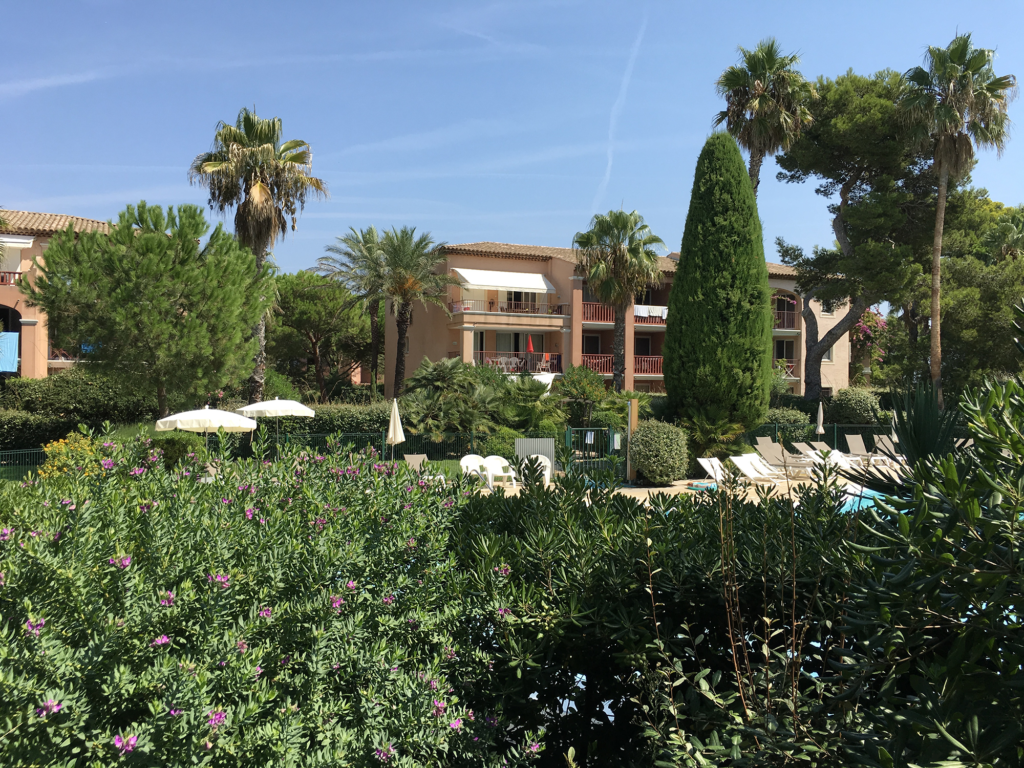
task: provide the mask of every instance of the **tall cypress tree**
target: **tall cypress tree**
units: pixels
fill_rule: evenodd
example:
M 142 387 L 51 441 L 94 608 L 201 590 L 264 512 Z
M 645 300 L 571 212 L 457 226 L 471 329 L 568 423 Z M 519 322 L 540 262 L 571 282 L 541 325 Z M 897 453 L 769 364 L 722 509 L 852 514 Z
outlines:
M 726 133 L 715 133 L 707 141 L 698 160 L 678 265 L 670 295 L 664 355 L 664 376 L 671 411 L 684 418 L 702 418 L 741 424 L 749 430 L 762 422 L 767 412 L 771 374 L 771 349 L 772 327 L 769 284 L 760 223 L 752 185 L 736 141 Z

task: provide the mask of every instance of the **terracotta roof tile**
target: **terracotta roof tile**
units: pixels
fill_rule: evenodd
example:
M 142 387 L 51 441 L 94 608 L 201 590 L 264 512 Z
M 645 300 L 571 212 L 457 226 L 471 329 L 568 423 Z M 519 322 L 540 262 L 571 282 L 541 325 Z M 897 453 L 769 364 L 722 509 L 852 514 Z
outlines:
M 769 262 L 767 262 L 767 266 L 770 277 L 795 277 L 797 273 L 794 267 L 786 265 Z M 678 263 L 679 256 L 679 252 L 672 252 L 666 257 Z
M 1 210 L 0 216 L 6 223 L 5 227 L 0 227 L 0 233 L 15 235 L 36 236 L 50 236 L 56 232 L 66 229 L 69 223 L 73 226 L 75 232 L 96 231 L 105 233 L 109 230 L 107 222 L 60 214 L 54 214 L 7 210 Z
M 474 242 L 476 243 L 453 244 L 445 245 L 446 253 L 473 255 L 500 258 L 515 258 L 546 261 L 553 258 L 573 263 L 577 262 L 572 248 L 501 243 L 495 242 Z M 659 265 L 663 272 L 675 272 L 677 255 L 670 254 L 670 257 L 659 256 Z

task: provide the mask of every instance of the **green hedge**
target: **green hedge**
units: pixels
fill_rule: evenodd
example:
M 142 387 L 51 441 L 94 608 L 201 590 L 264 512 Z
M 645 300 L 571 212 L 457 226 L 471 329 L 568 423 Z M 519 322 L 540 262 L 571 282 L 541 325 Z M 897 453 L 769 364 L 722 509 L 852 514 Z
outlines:
M 661 421 L 648 420 L 640 422 L 632 435 L 629 446 L 631 462 L 646 481 L 656 485 L 667 485 L 686 476 L 687 468 L 687 433 L 681 429 Z
M 16 410 L 0 410 L 0 450 L 15 450 L 39 448 L 47 443 L 64 437 L 71 432 L 76 431 L 79 419 L 62 417 Z
M 515 448 L 515 440 L 524 436 L 523 434 L 507 427 L 500 427 L 493 434 L 488 437 L 484 443 L 484 451 L 487 456 L 493 455 L 500 456 L 510 461 L 516 461 Z
M 792 408 L 781 407 L 779 408 L 769 408 L 765 421 L 766 424 L 806 424 L 809 420 L 807 414 L 800 410 Z
M 87 365 L 79 365 L 43 379 L 7 378 L 0 392 L 0 408 L 24 411 L 50 416 L 97 424 L 107 420 L 116 423 L 129 423 L 156 417 L 157 409 L 155 394 L 141 390 L 131 382 L 90 370 Z
M 387 429 L 390 417 L 390 402 L 380 402 L 369 405 L 334 404 L 309 406 L 317 413 L 314 418 L 281 418 L 280 423 L 281 433 L 328 434 L 337 432 L 350 433 L 362 433 L 379 432 Z M 272 420 L 266 420 L 269 426 L 273 427 Z
M 879 398 L 869 390 L 862 388 L 851 387 L 837 392 L 828 404 L 825 411 L 825 418 L 828 423 L 873 425 L 877 423 L 877 415 L 880 409 Z

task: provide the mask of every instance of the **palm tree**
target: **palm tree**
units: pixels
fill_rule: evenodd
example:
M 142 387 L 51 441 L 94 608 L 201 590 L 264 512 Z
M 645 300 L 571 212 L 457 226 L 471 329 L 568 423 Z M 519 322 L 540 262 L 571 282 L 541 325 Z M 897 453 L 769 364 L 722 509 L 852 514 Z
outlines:
M 429 304 L 434 304 L 450 315 L 447 305 L 448 287 L 459 283 L 443 267 L 447 259 L 443 252 L 443 243 L 435 244 L 429 233 L 416 236 L 414 227 L 404 227 L 399 230 L 394 228 L 386 232 L 379 243 L 384 255 L 384 275 L 383 292 L 391 303 L 391 311 L 395 314 L 397 330 L 396 336 L 397 348 L 394 376 L 394 396 L 398 397 L 402 392 L 405 376 L 405 347 L 407 332 L 412 319 L 413 306 L 417 301 L 425 307 Z
M 1009 121 L 1006 107 L 1017 89 L 1014 75 L 996 76 L 992 68 L 993 50 L 974 48 L 970 34 L 956 36 L 946 48 L 929 47 L 924 67 L 915 67 L 905 74 L 909 90 L 900 102 L 907 120 L 933 152 L 933 167 L 938 180 L 937 208 L 932 251 L 930 373 L 942 407 L 940 310 L 941 290 L 940 264 L 948 181 L 966 174 L 974 163 L 974 145 L 994 147 L 1000 154 L 1008 137 Z
M 794 68 L 801 61 L 797 54 L 783 55 L 775 38 L 761 40 L 753 51 L 740 47 L 741 65 L 728 67 L 716 82 L 716 90 L 726 101 L 726 109 L 718 113 L 713 125 L 725 124 L 727 130 L 749 154 L 749 173 L 756 197 L 758 191 L 760 170 L 765 156 L 774 156 L 778 151 L 788 149 L 801 130 L 813 121 L 807 103 L 816 97 L 815 87 Z
M 188 174 L 190 183 L 209 188 L 209 208 L 223 214 L 229 208 L 235 208 L 235 235 L 239 242 L 250 248 L 256 258 L 256 275 L 261 273 L 269 251 L 278 236 L 285 237 L 289 222 L 295 230 L 297 214 L 303 210 L 307 197 L 324 198 L 328 195 L 326 182 L 311 175 L 311 148 L 302 140 L 282 141 L 282 122 L 280 118 L 262 119 L 244 107 L 238 115 L 234 126 L 220 121 L 217 126 L 212 150 L 198 155 L 191 164 Z M 264 316 L 252 331 L 258 343 L 249 395 L 250 402 L 262 401 L 266 363 L 265 338 L 266 320 Z
M 577 233 L 572 240 L 579 271 L 587 277 L 590 291 L 602 302 L 614 308 L 613 379 L 616 391 L 623 390 L 625 383 L 625 326 L 626 312 L 634 301 L 634 297 L 652 285 L 660 285 L 662 278 L 654 245 L 663 244 L 662 239 L 653 234 L 639 212 L 613 211 L 605 215 L 597 214 L 592 218 L 589 231 Z
M 336 238 L 337 243 L 324 247 L 330 255 L 318 258 L 315 272 L 340 282 L 352 293 L 360 298 L 370 319 L 371 346 L 370 350 L 372 391 L 376 397 L 379 355 L 381 350 L 381 337 L 379 320 L 381 304 L 384 300 L 385 257 L 381 247 L 380 237 L 375 227 L 371 226 L 361 231 L 351 228 L 348 234 Z
M 1002 212 L 997 221 L 984 235 L 981 242 L 981 246 L 985 251 L 989 263 L 1007 258 L 1018 258 L 1024 254 L 1024 206 L 1010 207 Z

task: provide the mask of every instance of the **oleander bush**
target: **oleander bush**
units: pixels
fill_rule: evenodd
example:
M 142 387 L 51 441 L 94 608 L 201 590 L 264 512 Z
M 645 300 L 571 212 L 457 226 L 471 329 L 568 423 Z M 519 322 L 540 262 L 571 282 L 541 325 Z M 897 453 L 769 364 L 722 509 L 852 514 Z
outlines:
M 684 430 L 667 423 L 651 420 L 639 422 L 630 439 L 629 449 L 631 461 L 646 482 L 656 485 L 667 485 L 677 480 L 685 478 L 687 469 L 687 435 Z
M 413 766 L 514 764 L 537 756 L 536 733 L 510 742 L 500 709 L 486 708 L 496 657 L 471 637 L 492 634 L 500 624 L 499 606 L 478 594 L 477 583 L 499 575 L 461 571 L 450 554 L 452 523 L 467 499 L 459 482 L 440 489 L 418 481 L 406 469 L 338 449 L 327 456 L 290 452 L 274 463 L 195 456 L 168 471 L 145 439 L 98 447 L 93 472 L 67 472 L 25 483 L 0 484 L 0 713 L 3 764 L 107 766 L 122 763 L 169 766 L 379 765 L 383 762 Z M 221 468 L 215 483 L 195 482 L 210 461 Z

